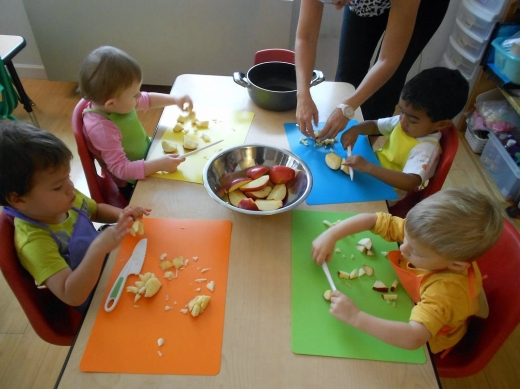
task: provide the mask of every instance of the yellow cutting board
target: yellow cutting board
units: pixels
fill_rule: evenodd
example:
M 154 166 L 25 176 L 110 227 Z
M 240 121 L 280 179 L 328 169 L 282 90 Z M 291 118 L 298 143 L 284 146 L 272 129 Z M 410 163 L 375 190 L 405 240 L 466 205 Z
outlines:
M 184 128 L 189 130 L 187 135 L 199 141 L 198 147 L 202 147 L 210 143 L 223 139 L 223 142 L 194 154 L 186 158 L 186 161 L 180 164 L 177 171 L 172 173 L 157 173 L 153 176 L 164 178 L 197 183 L 202 184 L 202 173 L 206 164 L 211 157 L 218 152 L 229 147 L 243 144 L 245 140 L 255 113 L 244 111 L 233 111 L 222 107 L 199 105 L 194 105 L 197 120 L 204 121 L 209 121 L 209 129 L 197 129 L 197 127 L 193 126 L 191 121 L 184 122 Z M 178 154 L 182 154 L 193 150 L 184 150 L 183 146 L 184 132 L 174 133 L 173 128 L 176 123 L 176 118 L 181 114 L 181 110 L 176 107 L 177 111 L 170 112 L 172 118 L 171 125 L 164 133 L 162 137 L 153 148 L 147 158 L 147 160 L 155 159 L 165 155 L 161 145 L 161 140 L 166 140 L 174 142 L 178 148 Z M 207 142 L 200 137 L 205 133 L 211 140 Z M 174 107 L 168 107 L 169 110 Z

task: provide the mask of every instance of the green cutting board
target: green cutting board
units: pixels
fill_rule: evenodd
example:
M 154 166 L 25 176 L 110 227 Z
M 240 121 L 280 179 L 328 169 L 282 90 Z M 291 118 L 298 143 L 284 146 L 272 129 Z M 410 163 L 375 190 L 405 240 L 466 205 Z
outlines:
M 315 264 L 311 256 L 311 245 L 313 240 L 327 228 L 322 221 L 334 222 L 356 215 L 352 213 L 308 211 L 292 211 L 292 295 L 291 299 L 292 319 L 292 349 L 294 353 L 338 357 L 423 364 L 427 361 L 423 346 L 416 350 L 406 350 L 389 345 L 334 318 L 329 312 L 330 303 L 323 298 L 324 290 L 331 289 L 321 266 Z M 382 299 L 381 293 L 371 289 L 376 280 L 381 280 L 389 287 L 397 277 L 391 265 L 382 252 L 398 249 L 397 244 L 386 241 L 378 236 L 366 231 L 345 238 L 337 242 L 336 246 L 341 252 L 335 252 L 328 266 L 337 289 L 353 299 L 360 309 L 372 315 L 391 320 L 408 322 L 413 303 L 400 285 L 393 293 L 399 294 L 395 307 Z M 355 268 L 360 268 L 364 263 L 375 269 L 373 277 L 365 275 L 353 280 L 338 279 L 337 270 L 351 271 Z M 372 239 L 375 256 L 367 256 L 356 250 L 355 245 L 364 236 Z M 352 253 L 356 259 L 351 258 Z

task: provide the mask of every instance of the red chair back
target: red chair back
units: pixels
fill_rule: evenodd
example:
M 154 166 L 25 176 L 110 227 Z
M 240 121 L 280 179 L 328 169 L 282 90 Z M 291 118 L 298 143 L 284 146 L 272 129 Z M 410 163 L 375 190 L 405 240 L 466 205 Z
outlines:
M 4 277 L 20 304 L 34 330 L 40 338 L 49 343 L 62 346 L 70 346 L 82 322 L 83 315 L 74 308 L 64 303 L 47 289 L 38 289 L 32 277 L 23 267 L 18 259 L 14 245 L 14 227 L 11 220 L 4 213 L 0 213 L 0 268 Z
M 285 62 L 295 64 L 295 52 L 290 50 L 284 49 L 272 48 L 274 49 L 269 49 L 261 50 L 256 52 L 254 58 L 254 66 L 260 63 L 276 61 Z
M 100 176 L 97 172 L 93 157 L 88 148 L 83 131 L 83 122 L 82 113 L 88 103 L 85 99 L 81 99 L 75 108 L 72 117 L 72 126 L 74 135 L 78 148 L 78 152 L 86 178 L 90 193 L 90 197 L 98 203 L 106 203 L 121 208 L 127 207 L 128 203 L 120 192 L 118 188 L 110 176 L 103 170 Z
M 420 191 L 410 191 L 406 197 L 393 206 L 389 207 L 389 211 L 392 215 L 405 218 L 409 210 L 419 202 L 424 199 L 437 192 L 441 189 L 449 172 L 458 149 L 458 135 L 457 130 L 452 122 L 451 127 L 441 130 L 442 136 L 439 142 L 442 150 L 436 170 L 435 175 L 430 179 L 426 188 Z
M 476 262 L 479 267 L 483 276 L 488 276 L 482 281 L 489 306 L 489 315 L 488 319 L 471 318 L 467 334 L 442 360 L 438 354 L 433 357 L 439 375 L 443 377 L 455 378 L 464 377 L 476 374 L 486 366 L 520 322 L 520 289 L 518 283 L 518 276 L 520 272 L 520 235 L 512 224 L 505 220 L 503 232 L 498 242 Z

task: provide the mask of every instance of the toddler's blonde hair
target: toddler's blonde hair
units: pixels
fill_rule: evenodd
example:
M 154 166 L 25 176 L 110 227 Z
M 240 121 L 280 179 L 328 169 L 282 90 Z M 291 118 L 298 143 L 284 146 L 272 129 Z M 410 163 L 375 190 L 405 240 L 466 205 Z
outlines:
M 80 93 L 82 97 L 97 104 L 103 104 L 111 98 L 115 97 L 125 89 L 130 87 L 134 82 L 142 80 L 142 73 L 139 65 L 135 59 L 123 51 L 117 48 L 109 46 L 103 46 L 94 50 L 83 60 L 80 71 L 79 85 Z
M 450 188 L 438 192 L 422 201 L 412 208 L 407 215 L 405 223 L 406 234 L 417 242 L 449 260 L 469 262 L 475 260 L 495 244 L 500 237 L 503 227 L 503 218 L 500 207 L 487 196 L 471 188 Z

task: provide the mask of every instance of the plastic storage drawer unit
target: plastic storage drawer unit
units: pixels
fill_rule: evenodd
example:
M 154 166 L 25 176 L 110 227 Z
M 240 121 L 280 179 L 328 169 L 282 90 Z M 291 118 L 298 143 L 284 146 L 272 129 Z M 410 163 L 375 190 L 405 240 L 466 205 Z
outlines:
M 499 19 L 498 15 L 488 11 L 477 3 L 470 0 L 462 0 L 459 7 L 456 17 L 466 28 L 478 36 L 484 39 L 488 39 L 490 35 L 494 25 Z
M 479 58 L 472 55 L 468 53 L 450 36 L 449 41 L 445 54 L 450 61 L 456 69 L 458 69 L 467 80 L 471 80 L 475 76 L 476 72 L 479 67 Z
M 493 132 L 489 132 L 489 139 L 481 155 L 480 159 L 487 171 L 489 172 L 505 199 L 514 199 L 520 191 L 520 168 L 508 153 L 505 148 Z
M 497 68 L 507 77 L 515 84 L 520 84 L 520 57 L 514 56 L 509 53 L 502 47 L 502 43 L 506 38 L 503 37 L 493 40 L 492 44 L 495 50 L 495 54 L 494 63 Z
M 484 38 L 480 37 L 469 30 L 464 26 L 460 20 L 456 19 L 456 22 L 452 34 L 453 39 L 459 44 L 461 48 L 474 57 L 480 59 L 486 48 L 487 42 Z

